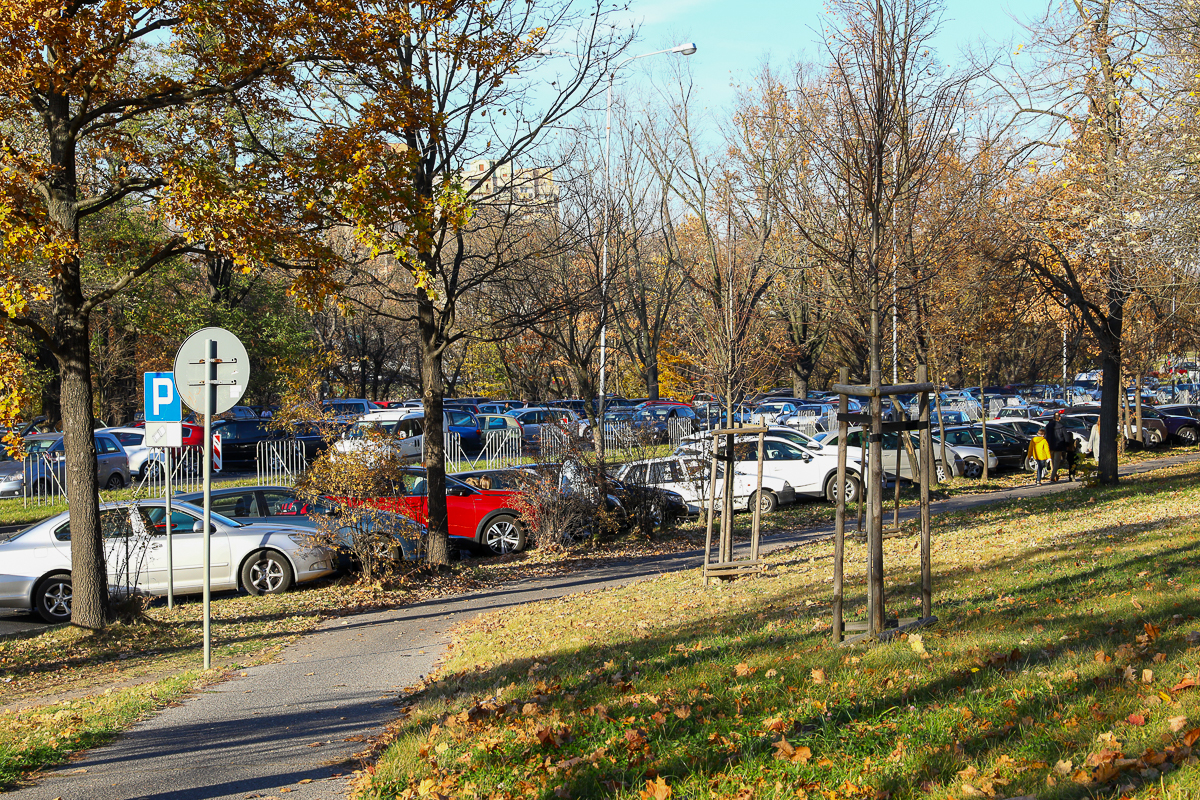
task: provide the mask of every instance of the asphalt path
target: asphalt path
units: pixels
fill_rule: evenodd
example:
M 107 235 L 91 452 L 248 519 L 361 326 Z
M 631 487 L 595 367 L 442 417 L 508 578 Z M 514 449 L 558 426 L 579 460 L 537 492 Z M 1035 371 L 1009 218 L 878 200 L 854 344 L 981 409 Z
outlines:
M 700 551 L 612 563 L 581 573 L 524 582 L 459 597 L 422 602 L 402 608 L 334 620 L 287 648 L 276 662 L 254 667 L 138 724 L 110 745 L 91 751 L 64 768 L 48 774 L 40 784 L 9 795 L 20 800 L 138 800 L 156 798 L 179 800 L 226 800 L 279 797 L 283 788 L 296 800 L 343 798 L 348 790 L 353 755 L 396 716 L 406 690 L 428 674 L 445 651 L 451 628 L 482 612 L 635 582 L 666 572 L 697 567 L 704 558 Z M 948 500 L 934 504 L 934 513 L 968 510 L 1006 499 L 1046 495 L 1066 491 L 1078 484 L 1062 482 Z M 762 544 L 764 553 L 830 535 L 829 526 L 772 536 Z M 1123 475 L 1198 459 L 1193 453 L 1126 467 Z M 902 518 L 913 518 L 917 509 L 902 509 Z

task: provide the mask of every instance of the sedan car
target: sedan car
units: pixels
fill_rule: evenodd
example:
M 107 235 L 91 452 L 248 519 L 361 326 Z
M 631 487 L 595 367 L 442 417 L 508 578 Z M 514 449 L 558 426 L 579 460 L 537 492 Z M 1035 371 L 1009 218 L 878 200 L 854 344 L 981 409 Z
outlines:
M 27 453 L 34 458 L 28 460 L 25 478 L 31 485 L 39 486 L 38 494 L 51 494 L 55 492 L 54 485 L 65 486 L 65 452 L 62 433 L 32 435 L 25 440 Z M 130 483 L 130 473 L 127 455 L 117 439 L 110 434 L 97 432 L 94 438 L 97 460 L 97 480 L 100 487 L 110 490 L 123 488 Z
M 212 511 L 242 523 L 271 523 L 302 527 L 312 530 L 321 528 L 320 519 L 336 516 L 336 505 L 332 503 L 311 502 L 298 497 L 294 488 L 281 486 L 215 488 L 211 493 Z M 405 561 L 419 558 L 425 531 L 424 526 L 401 514 L 382 512 L 383 518 L 378 521 L 384 527 L 381 531 L 393 538 Z M 347 527 L 337 529 L 336 535 L 341 545 L 349 547 L 356 532 Z M 203 492 L 177 495 L 179 501 L 191 503 L 199 507 L 203 502 Z
M 709 494 L 710 464 L 695 457 L 671 456 L 621 465 L 616 471 L 616 477 L 625 483 L 668 490 L 679 494 L 688 505 L 688 515 L 695 515 L 707 507 Z M 780 505 L 794 502 L 796 497 L 793 487 L 784 479 L 764 474 L 761 494 L 758 498 L 762 513 L 769 513 Z M 757 486 L 757 470 L 753 475 L 740 471 L 735 472 L 732 484 L 734 508 L 753 510 Z M 724 466 L 719 464 L 714 496 L 720 498 L 724 490 Z
M 894 432 L 884 432 L 882 436 L 882 463 L 885 474 L 916 482 L 918 476 L 913 475 L 909 460 L 904 454 L 904 445 Z M 964 457 L 954 446 L 946 445 L 946 458 L 950 463 L 944 466 L 941 457 L 941 447 L 934 444 L 934 474 L 938 482 L 944 481 L 950 478 L 963 476 L 966 468 Z M 849 428 L 846 440 L 850 453 L 863 453 L 863 457 L 868 454 L 863 452 L 865 442 L 861 427 L 854 426 Z M 837 430 L 817 436 L 826 449 L 836 457 L 839 439 Z M 911 434 L 914 452 L 919 457 L 920 452 L 919 437 L 915 434 Z M 897 456 L 897 444 L 901 451 Z
M 203 510 L 193 505 L 180 502 L 173 505 L 170 526 L 174 564 L 167 564 L 165 507 L 163 499 L 137 502 L 109 503 L 101 505 L 100 518 L 111 591 L 159 595 L 166 594 L 168 569 L 173 577 L 173 591 L 181 595 L 203 591 Z M 240 587 L 254 595 L 283 592 L 294 583 L 313 580 L 332 573 L 332 552 L 309 544 L 310 534 L 303 528 L 269 524 L 244 525 L 219 514 L 211 514 L 210 569 L 212 590 L 235 590 Z M 0 607 L 32 610 L 49 623 L 69 622 L 71 611 L 71 539 L 69 511 L 21 530 L 0 543 Z

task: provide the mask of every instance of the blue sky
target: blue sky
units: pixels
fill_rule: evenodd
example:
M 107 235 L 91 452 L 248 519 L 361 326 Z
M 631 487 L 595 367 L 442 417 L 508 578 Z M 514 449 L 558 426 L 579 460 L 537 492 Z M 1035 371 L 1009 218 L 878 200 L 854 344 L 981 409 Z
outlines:
M 631 0 L 628 19 L 642 23 L 638 42 L 630 52 L 639 53 L 694 40 L 699 51 L 690 58 L 700 96 L 717 110 L 730 107 L 734 94 L 731 84 L 745 81 L 767 57 L 780 66 L 804 55 L 813 60 L 822 60 L 816 36 L 824 5 L 820 0 Z M 985 39 L 1006 41 L 1013 36 L 1019 42 L 1022 32 L 1012 17 L 1026 19 L 1043 14 L 1052 0 L 945 0 L 943 26 L 935 45 L 942 60 L 951 64 L 959 62 L 961 50 Z

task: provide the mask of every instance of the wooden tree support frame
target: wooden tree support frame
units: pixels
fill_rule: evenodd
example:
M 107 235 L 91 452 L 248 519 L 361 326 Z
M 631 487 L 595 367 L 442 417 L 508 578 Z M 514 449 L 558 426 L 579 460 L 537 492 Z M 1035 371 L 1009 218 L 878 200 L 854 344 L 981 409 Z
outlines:
M 707 523 L 703 575 L 706 586 L 710 578 L 728 579 L 747 574 L 756 574 L 762 571 L 764 562 L 759 558 L 762 483 L 765 436 L 768 430 L 764 425 L 714 430 L 710 433 L 712 440 Z M 733 517 L 731 513 L 734 487 L 734 447 L 738 440 L 757 434 L 757 482 L 753 500 L 751 550 L 749 559 L 733 559 Z M 712 562 L 711 553 L 717 497 L 716 488 L 718 461 L 725 465 L 722 487 L 723 510 L 721 514 L 717 563 Z M 718 439 L 722 436 L 727 437 L 724 452 L 720 449 Z
M 836 645 L 888 640 L 904 632 L 936 623 L 937 619 L 932 613 L 932 587 L 929 486 L 933 476 L 933 444 L 930 423 L 930 393 L 937 390 L 928 380 L 927 366 L 917 368 L 917 382 L 910 384 L 882 385 L 874 372 L 871 385 L 850 385 L 848 367 L 839 369 L 839 382 L 831 388 L 839 394 L 837 485 L 843 489 L 837 493 L 833 568 L 832 641 Z M 883 540 L 903 534 L 899 522 L 899 473 L 901 440 L 904 444 L 911 471 L 920 475 L 920 500 L 921 618 L 887 620 L 884 604 Z M 862 464 L 860 487 L 860 508 L 868 506 L 866 533 L 868 548 L 868 613 L 866 622 L 846 624 L 843 619 L 847 452 L 849 425 L 862 424 L 865 442 L 869 425 L 869 440 L 873 446 L 868 452 L 869 462 Z M 883 527 L 882 434 L 886 431 L 899 433 L 895 455 L 896 476 L 895 513 L 892 527 Z M 916 393 L 919 397 L 919 419 L 883 422 L 883 398 L 892 398 L 893 407 L 900 411 L 895 395 Z M 848 413 L 850 396 L 871 398 L 870 413 Z M 913 453 L 908 431 L 918 431 L 920 436 L 920 455 Z M 844 632 L 861 629 L 861 634 L 844 639 Z

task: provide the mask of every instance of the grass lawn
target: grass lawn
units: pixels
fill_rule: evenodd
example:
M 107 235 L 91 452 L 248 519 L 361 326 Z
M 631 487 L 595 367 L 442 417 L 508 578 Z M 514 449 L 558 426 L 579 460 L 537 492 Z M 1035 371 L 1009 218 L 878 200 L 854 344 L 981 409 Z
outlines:
M 833 647 L 829 642 L 830 542 L 817 543 L 773 556 L 766 576 L 705 587 L 695 571 L 486 615 L 462 630 L 438 678 L 414 696 L 385 739 L 390 742 L 359 788 L 364 797 L 791 798 L 1155 798 L 1169 800 L 1200 797 L 1200 600 L 1194 564 L 1200 548 L 1200 464 L 1187 464 L 1132 478 L 1112 489 L 1091 488 L 934 518 L 935 611 L 941 622 L 895 643 L 872 647 Z M 916 616 L 917 555 L 913 538 L 885 542 L 891 611 Z M 849 615 L 863 617 L 865 547 L 847 541 Z

